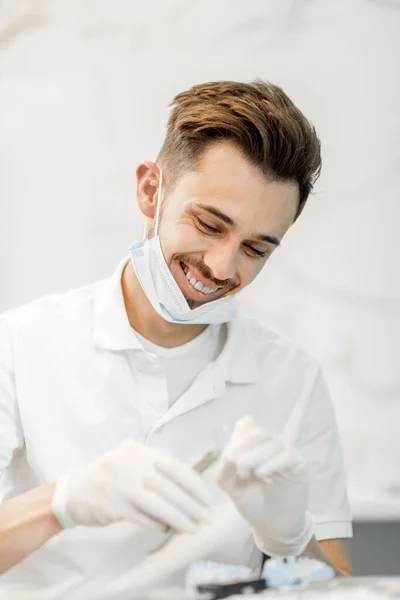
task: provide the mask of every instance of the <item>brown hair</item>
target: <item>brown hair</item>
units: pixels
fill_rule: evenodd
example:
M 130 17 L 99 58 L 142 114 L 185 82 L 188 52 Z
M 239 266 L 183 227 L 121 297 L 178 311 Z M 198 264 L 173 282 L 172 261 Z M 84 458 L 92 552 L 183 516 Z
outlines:
M 321 170 L 320 142 L 313 126 L 280 88 L 268 82 L 257 80 L 250 83 L 242 83 L 229 81 L 213 82 L 197 85 L 177 95 L 171 103 L 172 110 L 168 121 L 166 138 L 160 151 L 158 159 L 165 169 L 172 184 L 176 181 L 180 173 L 190 167 L 194 167 L 209 144 L 223 140 L 230 140 L 240 148 L 246 158 L 255 165 L 271 180 L 296 181 L 301 192 L 297 217 L 301 212 Z

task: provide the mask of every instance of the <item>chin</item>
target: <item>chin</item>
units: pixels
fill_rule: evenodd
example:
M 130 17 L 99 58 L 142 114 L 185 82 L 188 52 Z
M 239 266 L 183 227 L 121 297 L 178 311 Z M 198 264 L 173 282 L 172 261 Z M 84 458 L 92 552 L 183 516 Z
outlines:
M 187 300 L 188 305 L 191 310 L 195 309 L 201 306 L 210 302 L 212 301 L 210 300 L 205 300 L 204 302 L 200 302 L 189 297 L 185 296 L 186 302 Z

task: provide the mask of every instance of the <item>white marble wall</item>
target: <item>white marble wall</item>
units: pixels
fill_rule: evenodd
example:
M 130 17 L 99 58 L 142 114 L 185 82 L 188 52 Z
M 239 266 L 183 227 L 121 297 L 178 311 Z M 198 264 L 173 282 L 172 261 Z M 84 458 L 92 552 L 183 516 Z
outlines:
M 168 102 L 177 91 L 205 80 L 267 78 L 282 85 L 318 127 L 323 144 L 324 169 L 313 199 L 266 270 L 242 300 L 247 308 L 256 309 L 266 322 L 292 336 L 323 362 L 332 391 L 342 432 L 355 513 L 366 516 L 400 515 L 400 368 L 400 242 L 398 235 L 400 216 L 400 0 L 378 0 L 155 0 L 148 4 L 132 0 L 2 0 L 0 10 L 0 311 L 46 293 L 62 291 L 108 275 L 139 233 L 140 221 L 133 193 L 133 168 L 140 159 L 155 157 L 163 137 Z

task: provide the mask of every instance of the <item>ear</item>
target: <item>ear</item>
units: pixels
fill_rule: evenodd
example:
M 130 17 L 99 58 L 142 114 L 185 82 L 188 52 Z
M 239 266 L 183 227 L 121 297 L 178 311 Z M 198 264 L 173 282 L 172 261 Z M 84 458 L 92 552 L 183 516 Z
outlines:
M 148 219 L 154 220 L 156 213 L 158 194 L 158 188 L 161 184 L 160 177 L 160 169 L 156 164 L 150 161 L 144 161 L 137 166 L 136 171 L 136 178 L 137 182 L 136 187 L 136 196 L 138 205 L 143 215 Z M 149 225 L 148 230 L 153 225 Z

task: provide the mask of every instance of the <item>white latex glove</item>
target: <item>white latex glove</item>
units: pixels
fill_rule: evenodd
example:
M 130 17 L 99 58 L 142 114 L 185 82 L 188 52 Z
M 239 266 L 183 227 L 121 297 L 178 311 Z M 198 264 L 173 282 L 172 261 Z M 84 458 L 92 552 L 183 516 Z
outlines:
M 163 530 L 167 526 L 180 532 L 195 533 L 199 523 L 210 522 L 209 493 L 205 483 L 193 469 L 183 463 L 132 440 L 127 440 L 114 450 L 94 461 L 62 477 L 57 483 L 53 501 L 53 512 L 64 528 L 80 525 L 89 526 L 107 525 L 120 520 L 127 520 L 133 523 Z
M 238 421 L 224 452 L 222 463 L 217 476 L 217 482 L 229 495 L 240 513 L 251 525 L 257 546 L 266 554 L 272 556 L 297 556 L 301 554 L 313 536 L 314 526 L 311 514 L 307 511 L 308 497 L 308 480 L 304 461 L 295 447 L 290 445 L 278 436 L 268 436 L 262 428 L 256 425 L 252 417 L 244 417 Z

